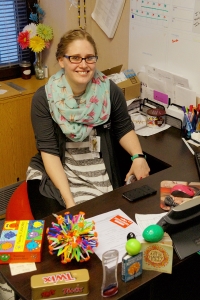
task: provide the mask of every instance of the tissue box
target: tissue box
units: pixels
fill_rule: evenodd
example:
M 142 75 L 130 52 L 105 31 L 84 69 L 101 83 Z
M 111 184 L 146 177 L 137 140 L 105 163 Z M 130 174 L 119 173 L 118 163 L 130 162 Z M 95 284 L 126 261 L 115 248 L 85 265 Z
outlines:
M 44 224 L 45 226 L 44 220 L 12 220 L 14 221 L 9 220 L 4 222 L 4 224 L 1 235 L 0 240 L 0 264 L 18 263 L 35 262 L 41 262 L 41 255 L 42 247 L 44 232 Z

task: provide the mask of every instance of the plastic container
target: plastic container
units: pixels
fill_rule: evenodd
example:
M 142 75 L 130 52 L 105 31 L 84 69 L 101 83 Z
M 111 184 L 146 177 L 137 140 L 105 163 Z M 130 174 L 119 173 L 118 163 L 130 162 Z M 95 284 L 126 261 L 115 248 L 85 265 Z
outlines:
M 117 272 L 118 260 L 119 254 L 118 250 L 112 249 L 114 250 L 109 250 L 104 253 L 103 252 L 102 258 L 103 276 L 103 280 L 101 290 L 101 295 L 104 297 L 110 297 L 114 295 L 118 292 L 118 287 Z
M 31 63 L 27 61 L 23 61 L 19 64 L 21 71 L 21 78 L 26 80 L 31 78 Z

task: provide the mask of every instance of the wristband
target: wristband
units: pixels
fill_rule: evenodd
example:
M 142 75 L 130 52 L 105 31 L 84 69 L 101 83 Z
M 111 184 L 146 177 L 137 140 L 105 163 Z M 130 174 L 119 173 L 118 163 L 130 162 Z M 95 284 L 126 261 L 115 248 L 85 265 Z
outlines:
M 137 158 L 142 158 L 146 159 L 146 155 L 142 154 L 136 154 L 132 156 L 131 159 L 132 161 Z

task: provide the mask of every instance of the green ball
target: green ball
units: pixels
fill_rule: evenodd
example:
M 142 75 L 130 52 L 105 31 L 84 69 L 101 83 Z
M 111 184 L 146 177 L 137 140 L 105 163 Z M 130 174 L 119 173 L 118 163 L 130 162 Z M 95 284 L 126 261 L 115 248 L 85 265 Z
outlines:
M 135 255 L 136 255 L 140 252 L 141 248 L 141 244 L 137 239 L 133 238 L 129 239 L 126 243 L 125 248 L 128 254 L 132 256 Z
M 145 240 L 145 241 L 150 242 L 158 242 L 162 239 L 164 235 L 164 231 L 162 227 L 156 224 L 154 225 L 150 225 L 144 230 L 142 235 Z

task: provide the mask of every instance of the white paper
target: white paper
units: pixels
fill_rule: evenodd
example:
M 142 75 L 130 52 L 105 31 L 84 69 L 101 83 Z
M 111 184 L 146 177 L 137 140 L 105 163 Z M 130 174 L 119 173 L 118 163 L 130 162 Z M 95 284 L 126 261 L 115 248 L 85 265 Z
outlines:
M 37 270 L 36 265 L 35 263 L 10 263 L 9 265 L 11 273 L 12 276 L 24 273 L 31 272 Z
M 200 23 L 200 1 L 198 0 L 196 0 L 195 3 L 194 13 L 193 18 L 194 19 L 193 24 L 193 32 L 198 33 L 199 35 L 200 31 L 200 25 L 199 27 Z
M 169 107 L 165 108 L 166 114 L 181 120 L 183 124 L 184 120 L 184 114 L 183 110 L 178 107 L 173 105 L 169 105 Z
M 127 78 L 123 72 L 119 72 L 121 73 L 117 73 L 109 75 L 107 77 L 117 84 L 119 83 L 127 80 Z
M 195 140 L 187 140 L 188 143 L 197 147 L 200 147 L 200 143 L 198 142 L 193 141 Z
M 168 95 L 168 96 L 171 100 L 172 103 L 175 103 L 175 87 L 176 85 L 184 88 L 189 89 L 189 83 L 188 79 L 172 73 L 147 65 L 145 65 L 146 75 L 147 73 L 148 78 L 154 78 L 154 81 L 149 81 L 147 87 L 148 87 L 146 93 L 147 93 L 147 98 L 148 96 L 153 98 L 153 89 L 158 90 L 156 91 L 162 92 L 162 86 L 159 90 L 159 87 L 155 88 L 154 88 L 154 84 L 157 80 L 158 84 L 160 82 L 164 82 L 165 84 L 166 91 L 163 92 Z M 148 88 L 150 88 L 149 92 Z
M 177 75 L 173 75 L 174 81 L 174 85 L 175 85 L 185 88 L 189 89 L 189 83 L 188 79 L 181 77 Z
M 154 90 L 148 87 L 146 87 L 144 92 L 145 96 L 145 98 L 148 98 L 150 100 L 155 101 L 154 98 L 153 93 L 154 95 Z
M 150 225 L 154 224 L 158 224 L 157 223 L 161 218 L 167 214 L 167 212 L 163 212 L 165 213 L 155 214 L 137 214 L 136 212 L 135 217 L 137 223 L 141 229 L 142 231 L 147 227 Z
M 151 76 L 148 76 L 148 87 L 152 89 L 166 94 L 167 93 L 166 88 L 166 82 L 165 82 L 162 80 L 157 79 Z
M 128 232 L 132 232 L 136 235 L 137 239 L 141 240 L 142 238 L 141 236 L 142 232 L 139 226 L 129 217 L 120 209 L 117 209 L 103 214 L 101 214 L 86 220 L 93 220 L 95 223 L 95 230 L 98 234 L 98 241 L 99 245 L 94 250 L 99 259 L 102 260 L 102 254 L 106 251 L 113 249 L 117 249 L 119 252 L 119 264 L 122 260 L 122 256 L 126 253 L 125 246 L 127 239 Z M 130 225 L 123 227 L 122 228 L 123 224 L 127 224 L 130 221 Z M 114 217 L 115 223 L 111 221 Z
M 136 113 L 130 114 L 131 118 L 132 122 L 133 120 L 134 126 L 134 130 L 137 131 L 142 128 L 146 128 L 147 119 L 146 115 L 142 115 L 142 114 L 138 112 L 139 113 Z
M 126 0 L 109 0 L 111 1 L 105 0 L 96 0 L 96 2 L 94 10 L 91 15 L 92 17 L 103 31 L 104 31 L 109 38 L 113 38 L 114 35 L 116 30 L 122 13 L 125 1 Z
M 152 128 L 147 126 L 136 131 L 137 135 L 144 136 L 150 136 L 158 133 L 168 129 L 170 127 L 172 127 L 170 125 L 166 124 L 162 127 L 158 128 Z
M 0 94 L 3 94 L 7 92 L 7 90 L 1 89 L 0 90 Z
M 70 9 L 72 5 L 77 8 L 78 6 L 78 0 L 69 0 L 69 1 L 71 4 Z
M 176 85 L 175 88 L 175 104 L 182 106 L 189 107 L 189 105 L 192 105 L 196 107 L 196 92 L 193 91 Z
M 193 142 L 194 144 L 194 141 L 195 141 L 199 143 L 200 143 L 200 132 L 194 132 L 191 134 L 191 138 L 193 139 L 193 141 L 189 140 L 187 141 L 191 143 Z M 195 143 L 195 144 L 196 145 L 198 143 Z M 200 144 L 197 145 L 200 146 Z

